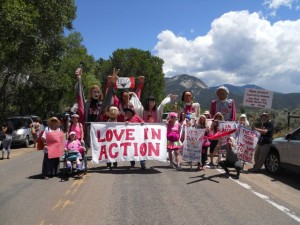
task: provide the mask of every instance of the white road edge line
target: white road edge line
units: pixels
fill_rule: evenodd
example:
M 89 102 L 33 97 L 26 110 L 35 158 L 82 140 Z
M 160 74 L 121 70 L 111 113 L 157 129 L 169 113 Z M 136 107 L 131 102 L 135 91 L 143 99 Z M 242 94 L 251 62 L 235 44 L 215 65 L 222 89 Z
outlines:
M 257 196 L 264 200 L 287 215 L 293 219 L 300 223 L 300 217 L 296 215 L 297 214 L 293 212 L 289 209 L 276 203 L 273 201 L 267 196 L 257 192 L 253 190 L 251 186 L 238 180 L 232 179 L 230 176 L 229 180 L 230 179 L 246 189 L 250 190 L 253 193 Z M 226 172 L 222 169 L 216 169 L 219 173 L 223 173 Z

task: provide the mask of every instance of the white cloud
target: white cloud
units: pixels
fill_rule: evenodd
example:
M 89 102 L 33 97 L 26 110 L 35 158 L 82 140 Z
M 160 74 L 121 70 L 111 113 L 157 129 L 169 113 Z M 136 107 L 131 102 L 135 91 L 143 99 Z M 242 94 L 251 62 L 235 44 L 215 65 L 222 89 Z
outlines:
M 292 4 L 296 1 L 294 0 L 265 0 L 264 3 L 265 4 L 271 9 L 275 9 L 275 10 L 283 6 L 285 6 L 289 8 L 292 8 Z
M 238 12 L 229 12 L 214 20 L 211 26 L 211 30 L 204 36 L 199 36 L 193 40 L 189 40 L 184 37 L 175 35 L 172 31 L 168 30 L 162 31 L 158 36 L 159 40 L 155 47 L 158 56 L 164 60 L 164 71 L 167 76 L 171 76 L 184 73 L 195 76 L 203 80 L 209 86 L 214 86 L 226 83 L 236 85 L 255 84 L 270 90 L 287 93 L 292 92 L 299 92 L 300 76 L 300 20 L 294 21 L 280 21 L 272 24 L 257 13 L 250 14 L 247 10 Z

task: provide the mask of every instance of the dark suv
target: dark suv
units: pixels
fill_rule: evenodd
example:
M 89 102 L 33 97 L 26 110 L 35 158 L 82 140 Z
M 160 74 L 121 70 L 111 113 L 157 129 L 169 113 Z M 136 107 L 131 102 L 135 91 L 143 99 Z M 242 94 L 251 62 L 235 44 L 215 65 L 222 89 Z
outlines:
M 15 146 L 15 145 L 28 147 L 33 140 L 33 136 L 32 136 L 30 124 L 33 122 L 32 118 L 29 116 L 14 116 L 6 119 L 6 122 L 10 122 L 12 124 L 14 131 L 13 130 L 12 141 L 12 145 Z

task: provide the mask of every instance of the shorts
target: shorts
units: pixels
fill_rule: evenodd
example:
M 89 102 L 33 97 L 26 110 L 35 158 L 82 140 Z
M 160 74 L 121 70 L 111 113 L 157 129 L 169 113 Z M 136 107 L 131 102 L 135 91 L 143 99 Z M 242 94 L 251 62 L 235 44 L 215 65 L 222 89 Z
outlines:
M 218 140 L 212 140 L 210 144 L 210 154 L 213 154 L 218 143 Z

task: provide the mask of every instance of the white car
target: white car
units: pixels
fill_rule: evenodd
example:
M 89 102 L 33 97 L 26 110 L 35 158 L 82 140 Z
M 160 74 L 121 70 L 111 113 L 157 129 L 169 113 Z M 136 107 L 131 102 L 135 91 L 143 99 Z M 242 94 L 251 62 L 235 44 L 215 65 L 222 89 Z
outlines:
M 265 161 L 265 166 L 266 170 L 272 174 L 277 174 L 283 169 L 285 169 L 300 173 L 300 127 L 288 134 L 284 137 L 278 138 L 273 140 L 270 151 Z

